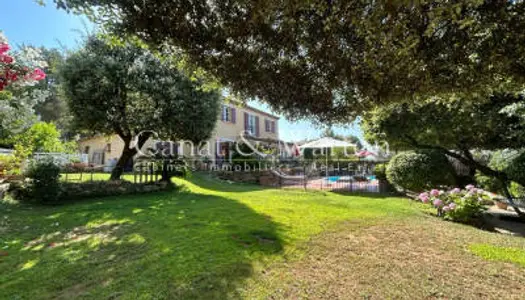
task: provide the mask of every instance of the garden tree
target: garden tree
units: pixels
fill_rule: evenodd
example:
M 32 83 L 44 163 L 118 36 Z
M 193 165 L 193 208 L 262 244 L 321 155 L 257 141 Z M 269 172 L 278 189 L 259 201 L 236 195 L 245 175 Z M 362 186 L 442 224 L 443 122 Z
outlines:
M 23 151 L 26 157 L 36 152 L 65 152 L 65 147 L 60 138 L 61 137 L 61 133 L 53 123 L 37 122 L 28 129 L 15 137 L 16 142 L 15 145 L 15 149 L 18 152 Z
M 215 90 L 203 90 L 200 80 L 192 81 L 166 61 L 156 56 L 146 49 L 132 42 L 124 42 L 116 46 L 111 45 L 104 39 L 90 37 L 83 48 L 69 57 L 61 68 L 61 80 L 64 92 L 67 97 L 70 111 L 74 117 L 74 125 L 79 129 L 94 133 L 111 134 L 118 134 L 124 143 L 124 149 L 111 175 L 112 180 L 119 179 L 127 162 L 138 152 L 132 141 L 137 143 L 138 148 L 142 148 L 146 141 L 156 132 L 161 139 L 203 141 L 210 137 L 216 122 L 220 105 L 220 94 Z
M 12 147 L 14 143 L 13 138 L 31 126 L 37 119 L 34 110 L 35 105 L 44 100 L 48 96 L 47 90 L 34 86 L 40 81 L 46 78 L 45 73 L 41 70 L 47 65 L 41 58 L 41 53 L 35 48 L 26 46 L 20 47 L 12 52 L 7 39 L 0 31 L 0 146 Z
M 42 58 L 48 65 L 43 69 L 46 74 L 46 78 L 38 83 L 36 87 L 49 92 L 45 100 L 35 106 L 35 112 L 39 117 L 40 120 L 46 122 L 53 122 L 62 133 L 64 135 L 70 137 L 72 134 L 69 129 L 71 120 L 71 116 L 68 110 L 66 98 L 61 93 L 59 86 L 60 82 L 58 71 L 59 66 L 64 62 L 65 58 L 64 54 L 57 49 L 49 49 L 42 47 L 40 49 Z
M 484 174 L 498 179 L 503 185 L 503 191 L 512 203 L 512 198 L 507 188 L 511 180 L 525 186 L 525 181 L 523 177 L 517 176 L 512 177 L 510 173 L 496 169 L 474 158 L 472 150 L 521 149 L 525 143 L 525 115 L 509 114 L 505 110 L 520 103 L 524 100 L 522 95 L 497 94 L 482 102 L 471 102 L 460 99 L 453 100 L 433 98 L 425 103 L 413 104 L 394 104 L 379 108 L 365 115 L 363 125 L 367 140 L 371 142 L 387 141 L 391 149 L 413 149 L 436 150 L 450 157 L 458 160 L 467 166 Z
M 478 0 L 446 1 L 439 0 L 405 1 L 382 0 L 374 1 L 351 0 L 347 1 L 279 1 L 275 0 L 245 1 L 238 0 L 226 1 L 185 0 L 177 1 L 135 0 L 53 0 L 59 8 L 87 13 L 117 32 L 131 33 L 154 45 L 170 45 L 182 49 L 194 63 L 213 74 L 234 91 L 266 101 L 274 111 L 286 114 L 290 118 L 313 117 L 320 121 L 347 122 L 374 106 L 403 101 L 416 102 L 429 96 L 447 94 L 488 94 L 497 89 L 522 90 L 525 74 L 525 33 L 525 1 Z

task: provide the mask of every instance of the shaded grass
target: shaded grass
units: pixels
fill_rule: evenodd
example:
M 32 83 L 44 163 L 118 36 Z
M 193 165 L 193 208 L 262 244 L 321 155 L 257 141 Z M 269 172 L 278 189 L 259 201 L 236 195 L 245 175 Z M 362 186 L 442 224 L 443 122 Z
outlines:
M 180 191 L 104 198 L 70 204 L 58 207 L 0 206 L 0 248 L 3 254 L 0 258 L 0 299 L 101 298 L 237 298 L 245 294 L 247 285 L 263 269 L 273 263 L 300 258 L 306 241 L 345 220 L 366 223 L 381 218 L 402 218 L 418 214 L 418 205 L 401 198 L 372 199 L 365 197 L 344 196 L 331 193 L 268 189 L 253 185 L 228 184 L 199 173 L 187 180 L 175 179 L 175 183 L 184 187 Z M 97 174 L 97 179 L 106 179 L 105 174 Z
M 498 261 L 509 262 L 525 266 L 525 248 L 518 248 L 498 246 L 487 244 L 473 244 L 468 247 L 473 253 L 485 259 L 490 260 Z

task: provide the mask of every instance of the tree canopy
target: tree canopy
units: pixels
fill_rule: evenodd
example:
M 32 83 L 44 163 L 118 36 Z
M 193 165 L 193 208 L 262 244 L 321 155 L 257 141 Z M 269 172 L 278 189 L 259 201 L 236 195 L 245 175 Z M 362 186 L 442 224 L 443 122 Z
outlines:
M 139 0 L 54 0 L 58 7 L 91 14 L 117 31 L 135 34 L 151 44 L 176 46 L 185 51 L 191 61 L 210 72 L 233 90 L 266 101 L 275 110 L 293 118 L 312 117 L 322 121 L 348 121 L 376 105 L 405 101 L 409 102 L 432 95 L 458 93 L 490 94 L 494 89 L 504 88 L 521 90 L 525 73 L 525 12 L 525 3 L 521 1 L 474 0 L 454 1 L 393 1 L 389 0 L 369 1 L 356 0 L 348 1 L 280 1 L 274 0 L 252 1 L 213 1 L 195 0 L 171 1 Z
M 78 128 L 91 133 L 118 134 L 125 144 L 123 152 L 112 175 L 112 179 L 119 179 L 125 165 L 137 152 L 136 148 L 130 147 L 133 139 L 138 136 L 138 145 L 140 149 L 155 131 L 161 138 L 173 140 L 190 140 L 194 142 L 204 141 L 210 137 L 217 120 L 220 103 L 220 95 L 216 90 L 208 91 L 203 90 L 200 82 L 190 80 L 165 60 L 154 55 L 150 51 L 131 42 L 125 42 L 120 45 L 111 45 L 105 40 L 93 37 L 88 39 L 84 48 L 68 57 L 61 70 L 63 88 L 68 100 L 69 107 L 74 117 L 74 125 Z
M 521 149 L 525 143 L 525 114 L 520 114 L 519 106 L 523 101 L 523 95 L 497 94 L 482 102 L 471 102 L 460 99 L 455 100 L 433 99 L 424 103 L 391 105 L 376 109 L 365 116 L 363 124 L 367 140 L 374 142 L 386 141 L 391 149 L 416 149 L 437 150 L 488 176 L 496 178 L 507 186 L 511 180 L 525 186 L 524 177 L 514 177 L 503 170 L 499 170 L 481 162 L 473 156 L 472 150 L 486 150 Z

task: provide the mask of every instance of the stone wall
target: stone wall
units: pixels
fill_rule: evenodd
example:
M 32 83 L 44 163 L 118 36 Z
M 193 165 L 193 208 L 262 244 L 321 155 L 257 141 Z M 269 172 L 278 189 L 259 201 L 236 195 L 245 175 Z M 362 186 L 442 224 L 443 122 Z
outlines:
M 235 182 L 258 184 L 265 186 L 280 186 L 280 178 L 269 171 L 251 171 L 247 172 L 243 171 L 238 172 L 232 171 L 220 171 L 217 175 L 220 179 L 225 180 L 229 180 Z

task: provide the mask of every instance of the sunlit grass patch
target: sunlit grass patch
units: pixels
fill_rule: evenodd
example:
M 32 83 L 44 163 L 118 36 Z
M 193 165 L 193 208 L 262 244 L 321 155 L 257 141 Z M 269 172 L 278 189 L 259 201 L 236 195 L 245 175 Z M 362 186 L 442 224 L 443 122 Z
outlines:
M 508 262 L 518 264 L 525 267 L 525 249 L 498 246 L 487 244 L 473 244 L 469 246 L 469 250 L 475 254 L 485 259 L 490 260 Z
M 1 245 L 5 245 L 8 255 L 0 258 L 0 299 L 15 297 L 26 299 L 76 297 L 99 299 L 112 297 L 133 298 L 140 296 L 147 298 L 210 298 L 221 299 L 236 296 L 248 279 L 275 262 L 299 258 L 309 240 L 347 220 L 368 225 L 373 220 L 410 217 L 419 213 L 419 208 L 414 203 L 402 198 L 374 198 L 313 191 L 269 189 L 249 184 L 227 184 L 204 174 L 195 174 L 189 179 L 173 179 L 181 190 L 138 195 L 116 196 L 69 203 L 63 206 L 14 206 L 5 212 L 6 220 L 2 226 Z M 108 178 L 109 174 L 93 174 L 100 180 Z M 83 176 L 82 180 L 90 180 L 89 176 Z

